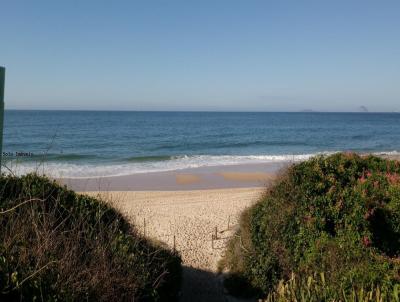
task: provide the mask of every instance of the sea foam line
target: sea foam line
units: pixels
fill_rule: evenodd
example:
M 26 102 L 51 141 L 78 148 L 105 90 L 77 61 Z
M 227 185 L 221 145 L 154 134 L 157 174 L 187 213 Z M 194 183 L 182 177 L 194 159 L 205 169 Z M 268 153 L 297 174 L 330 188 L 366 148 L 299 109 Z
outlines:
M 297 162 L 306 160 L 317 155 L 329 155 L 338 152 L 321 152 L 309 154 L 285 155 L 207 155 L 179 156 L 173 157 L 169 160 L 142 162 L 131 162 L 114 164 L 108 163 L 86 164 L 56 162 L 33 163 L 31 162 L 12 164 L 8 167 L 16 174 L 21 175 L 32 172 L 36 172 L 39 174 L 45 174 L 57 178 L 91 178 L 121 176 L 134 174 L 156 172 L 162 172 L 194 168 L 218 166 L 224 166 L 244 164 L 269 163 Z M 388 152 L 377 152 L 372 154 L 381 155 L 400 155 L 399 151 L 392 151 Z

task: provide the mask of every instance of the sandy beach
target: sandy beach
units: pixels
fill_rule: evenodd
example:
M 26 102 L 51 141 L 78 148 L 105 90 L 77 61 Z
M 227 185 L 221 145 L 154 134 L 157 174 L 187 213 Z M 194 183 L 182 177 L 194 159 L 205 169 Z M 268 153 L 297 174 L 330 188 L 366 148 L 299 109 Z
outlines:
M 237 224 L 240 213 L 259 199 L 264 189 L 260 188 L 238 188 L 203 190 L 173 191 L 137 191 L 87 192 L 85 193 L 94 196 L 99 196 L 108 201 L 127 215 L 140 231 L 147 236 L 164 242 L 181 253 L 183 261 L 184 271 L 181 301 L 224 301 L 228 299 L 224 294 L 220 276 L 217 275 L 217 263 L 223 254 L 226 242 L 233 233 Z M 212 239 L 217 231 L 217 240 Z

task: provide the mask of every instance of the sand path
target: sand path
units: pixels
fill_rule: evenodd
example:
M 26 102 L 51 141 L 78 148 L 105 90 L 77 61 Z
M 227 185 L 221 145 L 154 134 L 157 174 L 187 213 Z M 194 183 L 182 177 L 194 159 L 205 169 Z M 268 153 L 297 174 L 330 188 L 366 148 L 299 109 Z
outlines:
M 175 247 L 181 253 L 184 268 L 181 301 L 227 301 L 221 282 L 221 278 L 217 274 L 217 264 L 223 253 L 227 241 L 233 233 L 240 214 L 245 208 L 255 203 L 263 192 L 262 188 L 236 188 L 232 189 L 199 190 L 191 191 L 147 191 L 125 192 L 109 192 L 105 193 L 93 192 L 88 193 L 94 195 L 100 194 L 102 198 L 108 200 L 128 215 L 139 229 L 148 236 L 162 241 L 168 244 L 171 248 Z M 217 240 L 212 240 L 213 235 L 217 228 Z

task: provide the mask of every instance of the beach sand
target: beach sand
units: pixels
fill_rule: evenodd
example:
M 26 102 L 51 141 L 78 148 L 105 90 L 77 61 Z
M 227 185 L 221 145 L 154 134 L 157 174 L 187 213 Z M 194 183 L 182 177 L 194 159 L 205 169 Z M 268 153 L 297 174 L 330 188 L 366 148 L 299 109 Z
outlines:
M 260 187 L 256 188 L 238 188 L 203 190 L 171 191 L 121 191 L 99 192 L 84 192 L 92 196 L 98 196 L 108 201 L 127 215 L 140 231 L 147 236 L 164 242 L 179 251 L 182 256 L 184 269 L 181 301 L 235 301 L 237 300 L 224 294 L 221 276 L 217 275 L 217 264 L 223 253 L 228 239 L 232 236 L 237 226 L 239 216 L 242 211 L 256 202 L 260 197 L 265 189 Z M 190 177 L 185 182 L 198 181 Z M 213 234 L 217 233 L 217 240 L 212 240 Z

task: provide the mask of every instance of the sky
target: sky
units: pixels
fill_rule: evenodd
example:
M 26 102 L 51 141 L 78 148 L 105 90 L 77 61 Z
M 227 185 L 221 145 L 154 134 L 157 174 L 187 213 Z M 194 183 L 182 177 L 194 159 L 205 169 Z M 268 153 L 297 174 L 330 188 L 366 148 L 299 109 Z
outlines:
M 88 1 L 40 1 L 0 0 L 0 65 L 6 67 L 6 86 L 5 95 L 6 109 L 128 110 L 282 111 L 360 111 L 364 105 L 370 111 L 400 111 L 400 1 L 337 0 L 333 1 L 316 0 L 312 1 L 192 0 L 172 1 Z

